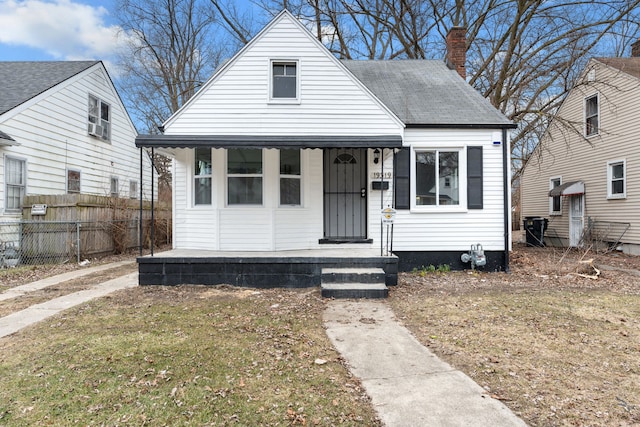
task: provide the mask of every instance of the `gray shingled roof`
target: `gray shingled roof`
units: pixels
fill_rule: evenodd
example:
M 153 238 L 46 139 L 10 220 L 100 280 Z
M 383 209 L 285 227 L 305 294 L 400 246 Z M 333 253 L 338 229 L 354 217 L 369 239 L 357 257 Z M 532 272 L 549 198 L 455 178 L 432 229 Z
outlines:
M 626 73 L 637 78 L 640 78 L 640 57 L 631 57 L 627 58 L 613 57 L 601 57 L 597 58 L 593 58 L 597 61 Z
M 392 111 L 407 125 L 464 127 L 478 126 L 487 127 L 493 125 L 500 127 L 511 127 L 511 122 L 495 108 L 453 70 L 449 69 L 443 61 L 433 60 L 409 60 L 375 61 L 346 60 L 342 63 Z
M 36 62 L 30 61 L 28 62 L 0 62 L 0 114 L 3 114 L 30 99 L 94 65 L 100 61 L 50 61 Z

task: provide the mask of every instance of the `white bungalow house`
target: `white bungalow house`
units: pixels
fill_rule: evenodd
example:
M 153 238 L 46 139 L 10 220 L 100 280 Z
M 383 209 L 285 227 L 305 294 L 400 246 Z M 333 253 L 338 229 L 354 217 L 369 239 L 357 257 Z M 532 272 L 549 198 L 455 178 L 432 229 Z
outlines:
M 149 156 L 137 150 L 134 143 L 137 132 L 102 62 L 98 61 L 55 61 L 51 62 L 0 62 L 0 226 L 0 244 L 20 245 L 11 225 L 24 219 L 23 203 L 25 195 L 66 195 L 85 194 L 139 199 L 141 189 L 146 200 L 150 197 L 151 179 L 149 175 L 144 177 L 144 186 L 140 184 L 140 163 L 150 171 L 151 163 Z
M 637 174 L 640 157 L 637 140 L 640 129 L 638 114 L 640 107 L 640 40 L 632 45 L 632 56 L 625 58 L 594 58 L 589 61 L 580 78 L 564 100 L 540 143 L 526 163 L 521 180 L 521 211 L 523 217 L 537 217 L 546 219 L 549 223 L 543 239 L 543 244 L 570 247 L 589 247 L 593 244 L 599 248 L 619 249 L 630 254 L 640 254 L 640 179 Z
M 209 79 L 194 97 L 162 125 L 162 135 L 139 135 L 135 144 L 160 150 L 173 156 L 174 250 L 154 257 L 140 258 L 140 284 L 227 283 L 256 286 L 317 286 L 320 265 L 359 266 L 381 264 L 387 274 L 386 284 L 395 284 L 398 269 L 409 270 L 423 266 L 445 264 L 453 268 L 470 268 L 460 258 L 473 245 L 481 244 L 487 258 L 487 270 L 508 269 L 509 231 L 509 129 L 514 126 L 443 61 L 419 60 L 391 61 L 339 61 L 297 19 L 284 10 Z M 464 51 L 464 30 L 461 40 L 450 40 Z M 382 209 L 392 209 L 392 214 L 382 222 Z

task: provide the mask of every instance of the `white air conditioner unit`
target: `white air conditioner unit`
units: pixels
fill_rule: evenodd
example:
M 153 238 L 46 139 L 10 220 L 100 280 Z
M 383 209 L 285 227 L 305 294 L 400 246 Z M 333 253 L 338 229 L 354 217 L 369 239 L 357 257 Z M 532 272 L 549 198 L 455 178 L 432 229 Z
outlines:
M 88 134 L 95 137 L 104 138 L 104 127 L 99 125 L 95 123 L 88 123 Z

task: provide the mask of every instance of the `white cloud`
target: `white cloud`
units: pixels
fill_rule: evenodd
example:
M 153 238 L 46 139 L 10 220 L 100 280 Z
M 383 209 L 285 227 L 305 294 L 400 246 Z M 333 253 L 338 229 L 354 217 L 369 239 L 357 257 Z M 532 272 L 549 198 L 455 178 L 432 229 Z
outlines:
M 95 7 L 67 0 L 0 0 L 0 42 L 8 45 L 29 47 L 44 51 L 53 58 L 65 60 L 108 59 L 119 49 L 123 35 L 119 26 L 106 24 L 105 20 L 109 12 L 102 6 Z

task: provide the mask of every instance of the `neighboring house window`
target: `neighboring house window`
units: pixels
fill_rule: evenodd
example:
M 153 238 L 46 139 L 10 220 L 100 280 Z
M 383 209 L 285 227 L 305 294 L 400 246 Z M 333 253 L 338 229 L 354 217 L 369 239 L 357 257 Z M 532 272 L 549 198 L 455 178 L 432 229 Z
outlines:
M 110 182 L 110 193 L 111 197 L 119 197 L 119 181 L 117 177 L 111 177 Z
M 587 136 L 597 135 L 599 132 L 599 109 L 598 94 L 586 98 L 585 103 L 585 121 L 586 125 L 585 132 Z
M 446 151 L 434 150 L 432 151 L 416 151 L 415 156 L 415 201 L 417 206 L 429 206 L 460 205 L 459 190 L 459 152 L 455 151 Z
M 549 207 L 550 215 L 562 215 L 561 206 L 561 196 L 557 195 L 559 196 L 550 197 L 550 202 L 549 200 L 550 205 Z M 549 188 L 550 190 L 554 189 L 562 184 L 562 177 L 550 177 Z
M 23 198 L 25 194 L 26 184 L 26 161 L 10 157 L 5 157 L 5 211 L 20 211 Z
M 612 161 L 608 162 L 608 198 L 626 198 L 626 160 L 620 160 L 618 161 Z
M 67 193 L 80 193 L 81 189 L 81 181 L 80 183 L 81 176 L 81 172 L 76 170 L 67 170 Z
M 284 149 L 280 151 L 280 205 L 301 205 L 301 170 L 300 149 Z
M 110 110 L 110 105 L 101 100 L 93 95 L 89 95 L 88 124 L 88 134 L 106 140 L 110 140 L 111 131 L 110 129 L 111 117 Z
M 194 205 L 210 205 L 212 202 L 212 153 L 210 148 L 195 148 L 194 165 Z
M 285 62 L 278 62 L 274 61 L 272 64 L 272 93 L 271 95 L 272 99 L 285 99 L 294 100 L 298 98 L 298 81 L 297 62 L 293 62 L 289 61 Z
M 228 205 L 261 205 L 263 200 L 263 188 L 262 184 L 263 180 L 262 174 L 263 174 L 262 150 L 258 149 L 228 149 L 227 154 L 228 203 Z
M 130 180 L 129 183 L 129 189 L 130 199 L 137 199 L 138 197 L 138 181 L 132 180 Z

